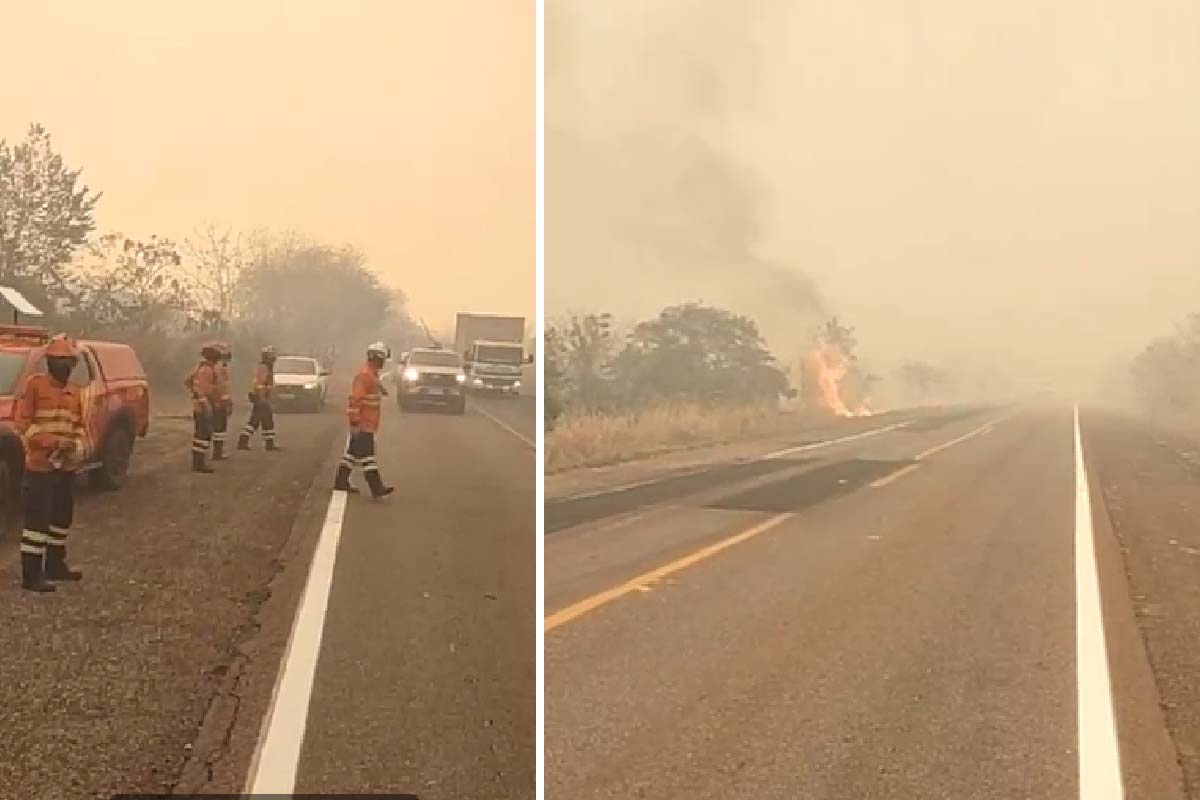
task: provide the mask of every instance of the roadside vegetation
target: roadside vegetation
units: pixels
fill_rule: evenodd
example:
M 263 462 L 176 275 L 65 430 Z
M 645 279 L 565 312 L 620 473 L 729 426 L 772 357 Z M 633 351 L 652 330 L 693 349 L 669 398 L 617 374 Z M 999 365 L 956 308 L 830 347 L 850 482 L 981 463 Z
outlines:
M 126 342 L 136 347 L 153 385 L 173 392 L 197 357 L 200 342 L 219 337 L 233 344 L 235 379 L 244 384 L 263 345 L 325 358 L 332 354 L 357 353 L 359 345 L 384 333 L 401 348 L 424 341 L 423 329 L 408 316 L 405 295 L 383 285 L 367 263 L 365 255 L 351 247 L 311 241 L 295 233 L 259 230 L 242 233 L 201 223 L 181 243 L 152 232 L 98 231 L 95 216 L 103 195 L 82 182 L 82 169 L 73 167 L 54 149 L 49 132 L 35 123 L 19 143 L 0 142 L 0 284 L 15 287 L 47 314 L 46 325 L 76 335 Z
M 724 309 L 693 303 L 667 307 L 656 316 L 619 331 L 611 315 L 604 313 L 575 314 L 547 325 L 545 346 L 546 404 L 546 467 L 549 472 L 615 463 L 668 451 L 717 444 L 794 429 L 830 410 L 803 399 L 820 393 L 815 376 L 795 375 L 769 349 L 754 320 Z M 860 402 L 876 379 L 859 369 L 853 356 L 854 330 L 832 319 L 813 332 L 815 338 L 836 342 L 848 365 L 842 380 L 843 392 L 856 393 Z
M 1154 340 L 1133 360 L 1130 372 L 1135 398 L 1143 410 L 1159 418 L 1195 418 L 1200 411 L 1200 312 L 1191 315 L 1170 334 Z

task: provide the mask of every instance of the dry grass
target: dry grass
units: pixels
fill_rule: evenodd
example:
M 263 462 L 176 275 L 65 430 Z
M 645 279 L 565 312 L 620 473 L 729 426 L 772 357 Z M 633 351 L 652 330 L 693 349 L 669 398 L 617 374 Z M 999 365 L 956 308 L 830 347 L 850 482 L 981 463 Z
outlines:
M 769 408 L 754 406 L 707 408 L 689 405 L 676 405 L 625 413 L 569 416 L 560 420 L 552 431 L 545 433 L 546 473 L 554 473 L 581 467 L 600 466 L 634 460 L 665 452 L 726 443 L 757 436 L 767 435 L 798 426 L 797 416 Z

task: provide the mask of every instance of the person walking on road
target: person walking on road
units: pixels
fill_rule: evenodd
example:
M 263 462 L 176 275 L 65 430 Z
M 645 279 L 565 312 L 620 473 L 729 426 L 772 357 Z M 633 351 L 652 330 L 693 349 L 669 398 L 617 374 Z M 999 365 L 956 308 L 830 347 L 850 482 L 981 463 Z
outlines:
M 192 390 L 193 400 L 194 432 L 192 451 L 192 470 L 201 473 L 213 473 L 212 468 L 206 463 L 208 454 L 214 440 L 215 417 L 221 401 L 219 370 L 218 364 L 222 354 L 219 344 L 210 343 L 203 346 L 201 351 L 202 359 L 185 383 Z
M 348 405 L 348 416 L 350 432 L 345 453 L 337 470 L 334 486 L 335 490 L 358 493 L 349 481 L 354 467 L 361 467 L 374 499 L 379 499 L 393 493 L 394 489 L 383 484 L 376 460 L 375 436 L 379 429 L 381 418 L 381 397 L 385 393 L 380 378 L 380 373 L 391 354 L 387 345 L 377 341 L 366 350 L 367 361 L 354 379 Z
M 260 364 L 256 367 L 253 387 L 248 397 L 252 405 L 251 415 L 239 438 L 238 450 L 250 450 L 250 438 L 261 427 L 267 451 L 277 451 L 283 449 L 276 446 L 274 421 L 271 398 L 274 381 L 273 370 L 276 358 L 275 348 L 267 345 L 261 352 Z
M 228 420 L 232 413 L 230 363 L 232 356 L 232 351 L 229 343 L 222 342 L 218 343 L 220 358 L 216 366 L 217 392 L 218 400 L 213 409 L 213 461 L 219 461 L 227 459 L 224 452 L 228 427 Z
M 61 333 L 49 342 L 45 352 L 47 372 L 31 375 L 25 384 L 15 405 L 14 424 L 24 443 L 25 455 L 24 522 L 20 546 L 23 588 L 34 592 L 52 592 L 56 587 L 47 581 L 79 581 L 83 573 L 69 568 L 66 561 L 66 544 L 74 513 L 74 481 L 84 446 L 83 412 L 79 387 L 69 381 L 79 357 L 78 349 Z

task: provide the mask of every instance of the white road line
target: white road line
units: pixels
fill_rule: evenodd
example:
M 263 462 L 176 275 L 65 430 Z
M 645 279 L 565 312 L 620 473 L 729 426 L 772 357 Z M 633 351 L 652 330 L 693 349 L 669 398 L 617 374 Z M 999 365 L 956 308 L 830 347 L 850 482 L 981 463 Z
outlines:
M 282 795 L 289 796 L 293 793 L 323 631 L 325 618 L 346 506 L 347 493 L 334 491 L 331 498 L 284 655 L 279 676 L 251 767 L 246 793 L 251 796 Z
M 471 406 L 481 414 L 528 446 L 536 451 L 536 442 L 520 433 L 497 417 L 477 405 Z
M 889 484 L 915 471 L 919 468 L 919 464 L 910 464 L 869 484 L 870 488 L 880 488 Z
M 937 453 L 961 443 L 990 430 L 1002 420 L 992 420 L 972 430 L 961 436 L 930 448 L 918 454 L 914 457 L 914 461 L 921 461 Z
M 819 449 L 846 442 L 852 441 L 907 426 L 911 421 L 905 421 L 887 426 L 831 440 L 823 440 L 793 447 L 763 455 L 753 456 L 726 462 L 719 462 L 697 465 L 677 470 L 664 476 L 657 476 L 617 485 L 551 498 L 548 502 L 563 503 L 617 493 L 666 482 L 670 480 L 702 473 L 715 466 L 724 466 L 730 464 L 746 464 L 778 459 L 793 453 Z
M 1077 404 L 1074 409 L 1075 475 L 1076 479 L 1075 554 L 1078 738 L 1078 753 L 1080 800 L 1122 800 L 1123 788 L 1104 629 L 1095 549 L 1091 501 L 1084 459 Z
M 823 448 L 847 442 L 854 441 L 908 426 L 910 421 L 905 421 L 878 428 L 870 429 L 866 431 L 833 439 L 820 441 L 793 447 L 767 454 L 753 460 L 774 460 L 794 454 Z

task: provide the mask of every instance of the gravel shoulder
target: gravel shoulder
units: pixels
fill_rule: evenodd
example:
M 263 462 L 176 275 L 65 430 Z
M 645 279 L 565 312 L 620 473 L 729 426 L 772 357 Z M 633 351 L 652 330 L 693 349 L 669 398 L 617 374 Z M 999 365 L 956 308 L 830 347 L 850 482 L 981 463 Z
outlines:
M 16 540 L 9 536 L 0 546 L 0 710 L 5 753 L 0 760 L 0 799 L 107 798 L 118 792 L 168 792 L 178 783 L 201 724 L 255 629 L 255 616 L 280 565 L 296 513 L 343 424 L 341 413 L 278 416 L 282 454 L 234 452 L 232 460 L 217 464 L 218 475 L 195 475 L 189 471 L 191 424 L 185 409 L 164 402 L 148 437 L 137 444 L 128 485 L 114 493 L 81 489 L 69 552 L 86 579 L 45 597 L 20 590 Z M 231 427 L 240 426 L 246 411 L 238 408 Z

